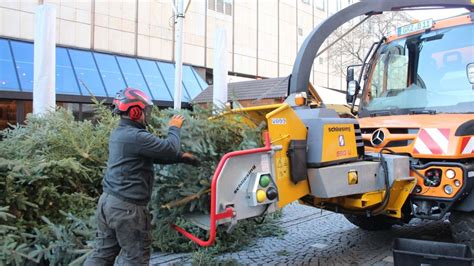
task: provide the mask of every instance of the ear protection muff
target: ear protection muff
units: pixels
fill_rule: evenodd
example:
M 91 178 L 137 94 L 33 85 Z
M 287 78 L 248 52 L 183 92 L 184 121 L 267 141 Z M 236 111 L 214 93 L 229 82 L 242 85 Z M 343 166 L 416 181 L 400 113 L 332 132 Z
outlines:
M 139 120 L 142 114 L 142 111 L 140 107 L 136 106 L 135 106 L 131 108 L 130 108 L 129 112 L 129 116 L 132 121 L 136 121 Z

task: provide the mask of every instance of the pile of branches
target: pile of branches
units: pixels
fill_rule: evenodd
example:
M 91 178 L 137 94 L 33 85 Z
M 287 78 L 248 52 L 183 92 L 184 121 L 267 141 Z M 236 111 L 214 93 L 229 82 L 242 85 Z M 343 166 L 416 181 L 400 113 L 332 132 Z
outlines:
M 63 109 L 41 116 L 28 116 L 26 124 L 14 126 L 2 132 L 3 139 L 0 143 L 0 264 L 21 264 L 26 261 L 41 264 L 81 264 L 92 249 L 96 225 L 94 215 L 97 200 L 102 191 L 101 181 L 105 171 L 108 154 L 108 137 L 117 124 L 119 118 L 111 115 L 109 108 L 97 102 L 94 121 L 75 121 L 71 113 Z M 186 221 L 181 218 L 181 214 L 192 211 L 209 212 L 209 188 L 213 170 L 223 154 L 231 151 L 261 146 L 261 128 L 245 126 L 236 116 L 211 117 L 211 110 L 196 107 L 193 111 L 185 110 L 180 112 L 187 118 L 182 130 L 182 150 L 196 154 L 202 162 L 198 168 L 182 164 L 176 165 L 156 166 L 155 186 L 151 203 L 154 229 L 154 249 L 170 252 L 197 250 L 197 246 L 169 228 L 173 222 L 187 227 Z M 235 249 L 249 243 L 252 237 L 274 235 L 282 232 L 271 220 L 255 231 L 256 224 L 252 221 L 241 223 L 230 236 L 220 231 L 214 252 Z M 149 130 L 159 136 L 167 136 L 167 122 L 175 111 L 154 109 Z M 205 238 L 205 231 L 194 229 L 195 233 Z

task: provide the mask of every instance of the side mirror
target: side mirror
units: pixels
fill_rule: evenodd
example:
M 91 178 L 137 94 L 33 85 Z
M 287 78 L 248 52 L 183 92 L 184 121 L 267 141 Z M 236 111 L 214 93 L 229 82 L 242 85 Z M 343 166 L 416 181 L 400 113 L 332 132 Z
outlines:
M 356 93 L 359 91 L 360 87 L 360 86 L 357 80 L 350 80 L 352 81 L 348 81 L 346 98 L 346 102 L 351 105 L 354 100 L 354 97 L 356 97 Z
M 467 76 L 470 83 L 474 85 L 474 63 L 469 63 L 467 66 L 466 70 L 467 72 Z
M 346 82 L 349 83 L 350 81 L 354 80 L 354 68 L 350 67 L 347 69 L 346 78 Z

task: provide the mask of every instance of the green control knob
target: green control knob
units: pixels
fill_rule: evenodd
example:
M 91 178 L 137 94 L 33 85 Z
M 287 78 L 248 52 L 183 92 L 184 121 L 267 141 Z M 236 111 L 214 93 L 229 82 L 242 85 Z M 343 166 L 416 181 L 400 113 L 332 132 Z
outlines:
M 273 200 L 277 198 L 278 194 L 277 190 L 273 187 L 269 187 L 271 188 L 268 188 L 266 192 L 266 197 L 267 195 L 268 200 Z
M 260 178 L 259 183 L 261 187 L 267 187 L 270 183 L 271 182 L 270 177 L 269 175 L 262 175 Z

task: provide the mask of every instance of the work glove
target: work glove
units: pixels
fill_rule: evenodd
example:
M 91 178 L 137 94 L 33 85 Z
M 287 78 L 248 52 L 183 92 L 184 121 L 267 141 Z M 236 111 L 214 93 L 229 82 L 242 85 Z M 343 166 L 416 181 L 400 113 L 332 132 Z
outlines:
M 178 128 L 181 128 L 184 121 L 184 117 L 181 115 L 174 115 L 170 120 L 168 124 L 170 128 L 171 127 L 174 126 Z
M 190 153 L 186 152 L 182 154 L 181 159 L 183 163 L 188 164 L 194 166 L 199 166 L 200 164 L 200 160 L 194 155 Z

